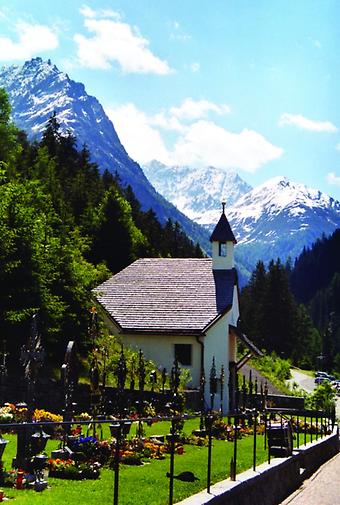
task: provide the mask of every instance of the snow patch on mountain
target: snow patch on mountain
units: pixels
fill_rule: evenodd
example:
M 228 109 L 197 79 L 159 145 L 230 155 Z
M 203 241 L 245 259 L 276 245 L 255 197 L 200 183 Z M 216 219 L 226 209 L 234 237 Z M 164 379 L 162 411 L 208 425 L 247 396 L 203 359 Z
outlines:
M 107 170 L 114 174 L 118 173 L 121 183 L 126 186 L 130 184 L 141 205 L 143 210 L 153 209 L 159 219 L 163 224 L 169 218 L 178 222 L 186 233 L 195 242 L 199 242 L 207 252 L 210 246 L 207 231 L 192 222 L 159 194 L 155 190 L 147 179 L 138 163 L 131 159 L 120 141 L 113 125 L 107 116 L 102 106 L 96 98 L 87 94 L 84 85 L 74 81 L 66 74 L 60 71 L 50 60 L 44 61 L 38 57 L 25 62 L 23 66 L 13 65 L 0 68 L 0 87 L 4 87 L 8 93 L 12 108 L 12 120 L 21 129 L 26 131 L 30 139 L 39 139 L 46 126 L 47 122 L 54 113 L 61 126 L 61 132 L 75 134 L 80 149 L 85 143 L 91 153 L 93 161 L 97 163 L 101 171 Z
M 220 216 L 221 202 L 223 199 L 229 207 L 235 202 L 244 194 L 253 188 L 237 175 L 238 174 L 230 170 L 224 170 L 209 166 L 209 167 L 200 168 L 185 166 L 167 166 L 157 161 L 153 161 L 142 167 L 145 174 L 157 191 L 170 201 L 180 210 L 190 218 L 201 224 L 206 224 L 205 215 L 215 211 L 218 220 Z

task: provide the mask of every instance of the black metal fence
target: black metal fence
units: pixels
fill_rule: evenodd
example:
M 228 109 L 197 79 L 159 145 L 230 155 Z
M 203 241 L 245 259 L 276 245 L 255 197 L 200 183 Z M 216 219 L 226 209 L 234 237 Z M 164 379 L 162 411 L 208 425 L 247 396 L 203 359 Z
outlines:
M 332 432 L 335 422 L 334 412 L 328 412 L 304 410 L 274 409 L 270 408 L 262 411 L 254 410 L 232 412 L 224 420 L 231 428 L 229 440 L 233 443 L 232 457 L 230 462 L 226 464 L 226 476 L 229 472 L 231 480 L 236 480 L 238 459 L 238 443 L 240 432 L 245 424 L 252 429 L 253 446 L 252 451 L 252 469 L 256 470 L 257 451 L 260 443 L 264 444 L 264 448 L 268 453 L 268 463 L 275 456 L 289 456 L 293 450 L 293 438 L 294 436 L 296 449 L 310 440 L 316 440 Z M 112 437 L 113 504 L 118 505 L 119 499 L 120 452 L 125 439 L 129 437 L 129 429 L 132 423 L 132 419 L 97 419 L 78 421 L 19 423 L 0 423 L 0 432 L 10 430 L 17 434 L 17 454 L 13 463 L 16 468 L 21 467 L 35 459 L 44 446 L 44 430 L 50 431 L 56 427 L 62 431 L 62 449 L 67 452 L 70 439 L 70 427 L 76 425 L 85 426 L 94 433 L 100 434 L 99 427 L 109 423 Z M 186 421 L 197 416 L 170 416 L 162 419 L 171 423 L 170 433 L 166 434 L 169 450 L 169 480 L 168 503 L 172 505 L 174 498 L 174 486 L 176 445 L 179 441 L 181 436 L 181 425 Z M 212 483 L 212 464 L 213 442 L 214 437 L 218 437 L 218 431 L 223 417 L 210 413 L 203 416 L 203 429 L 197 430 L 196 434 L 205 438 L 207 443 L 207 454 L 206 489 L 209 494 Z M 161 421 L 159 417 L 153 419 L 149 417 L 136 420 L 137 423 Z M 0 435 L 0 449 L 6 442 Z M 264 436 L 259 437 L 259 429 L 260 425 Z M 41 468 L 41 459 L 37 459 L 37 465 Z M 0 484 L 3 469 L 1 464 L 0 471 Z M 186 472 L 186 478 L 190 478 L 190 472 Z M 140 429 L 139 436 L 144 435 Z

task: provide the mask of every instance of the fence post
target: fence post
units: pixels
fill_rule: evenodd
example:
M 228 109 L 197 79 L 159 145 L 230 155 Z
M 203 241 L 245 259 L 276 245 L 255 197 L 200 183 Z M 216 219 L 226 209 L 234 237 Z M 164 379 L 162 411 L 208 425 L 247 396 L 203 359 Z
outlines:
M 304 419 L 304 445 L 306 445 L 307 441 L 307 427 L 306 423 L 307 423 L 306 419 L 307 419 L 305 414 Z
M 235 481 L 236 479 L 237 458 L 237 447 L 238 427 L 238 416 L 234 416 L 234 449 L 232 463 L 232 471 L 231 480 Z
M 177 438 L 175 425 L 175 421 L 173 420 L 172 419 L 171 433 L 166 437 L 167 439 L 170 443 L 170 470 L 168 475 L 169 477 L 169 505 L 173 505 L 173 491 L 174 469 L 174 461 L 175 447 L 175 443 Z
M 335 425 L 336 417 L 336 413 L 335 404 L 332 408 L 332 432 L 333 430 Z
M 253 447 L 253 469 L 255 472 L 256 468 L 256 445 L 257 427 L 257 411 L 255 410 L 254 416 L 253 431 L 254 429 Z
M 270 464 L 271 458 L 270 449 L 269 442 L 268 444 L 268 464 Z M 269 429 L 271 426 L 271 419 L 269 416 Z
M 313 418 L 311 414 L 310 419 L 310 442 L 312 442 L 313 438 Z
M 211 461 L 212 441 L 212 431 L 213 417 L 212 415 L 208 415 L 205 420 L 205 424 L 208 434 L 208 452 L 207 473 L 207 492 L 210 493 L 211 475 Z
M 120 451 L 121 433 L 122 427 L 120 423 L 116 423 L 118 424 L 115 427 L 116 431 L 115 436 L 116 434 L 116 442 L 114 458 L 114 499 L 113 503 L 114 505 L 118 505 L 119 480 L 119 457 Z
M 297 432 L 297 448 L 299 448 L 299 437 L 300 425 L 299 416 L 297 416 L 296 428 Z
M 316 440 L 318 440 L 318 414 L 316 414 Z

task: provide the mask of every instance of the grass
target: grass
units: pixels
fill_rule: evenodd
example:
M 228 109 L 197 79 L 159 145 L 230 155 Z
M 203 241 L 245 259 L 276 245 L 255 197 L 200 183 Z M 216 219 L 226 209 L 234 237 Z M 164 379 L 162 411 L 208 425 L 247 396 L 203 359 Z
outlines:
M 291 395 L 295 393 L 287 386 L 286 381 L 291 378 L 290 370 L 291 364 L 289 360 L 280 358 L 274 353 L 263 356 L 264 357 L 253 359 L 250 362 L 251 366 L 256 369 L 281 392 L 281 394 Z
M 114 478 L 112 470 L 103 467 L 100 479 L 96 480 L 73 481 L 53 478 L 49 478 L 49 488 L 41 493 L 30 490 L 18 490 L 5 488 L 5 496 L 15 499 L 15 505 L 108 505 L 113 503 L 113 486 Z M 135 504 L 142 505 L 164 505 L 168 503 L 169 487 L 169 479 L 165 476 L 169 469 L 170 459 L 168 455 L 165 460 L 154 460 L 142 466 L 134 466 L 120 465 L 119 505 L 126 505 Z M 207 458 L 208 447 L 201 447 L 185 445 L 185 455 L 175 455 L 175 475 L 185 471 L 193 471 L 198 480 L 192 483 L 174 480 L 174 503 L 206 488 Z M 230 467 L 230 461 L 233 455 L 233 443 L 214 439 L 212 450 L 212 483 L 220 481 L 229 477 Z M 253 447 L 253 436 L 250 435 L 238 440 L 237 473 L 240 473 L 252 467 Z M 11 468 L 11 463 L 16 451 L 16 435 L 7 434 L 3 437 L 11 441 L 6 448 L 4 455 L 4 464 L 7 469 Z M 145 428 L 146 436 L 169 433 L 170 422 L 160 422 Z M 267 460 L 267 453 L 264 449 L 264 439 L 263 435 L 257 435 L 257 466 Z M 198 429 L 198 419 L 185 421 L 185 432 L 189 434 L 194 429 Z M 54 440 L 49 440 L 46 450 L 47 454 L 58 447 L 58 442 Z M 106 439 L 110 436 L 108 426 L 104 425 L 103 435 Z M 135 422 L 130 430 L 133 437 L 137 426 Z M 300 445 L 303 445 L 303 435 L 300 435 Z M 295 438 L 294 444 L 295 448 L 297 442 Z
M 31 490 L 18 490 L 5 488 L 5 496 L 15 499 L 15 504 L 22 505 L 66 505 L 104 505 L 113 503 L 113 486 L 114 478 L 112 469 L 102 468 L 100 480 L 73 481 L 49 478 L 49 488 L 42 493 L 38 493 Z M 120 465 L 119 500 L 120 505 L 136 504 L 143 505 L 163 505 L 168 503 L 169 481 L 165 474 L 169 471 L 169 455 L 163 460 L 154 460 L 142 466 L 134 466 Z M 191 483 L 174 480 L 174 502 L 178 501 L 199 491 L 206 488 L 207 456 L 208 448 L 186 445 L 184 455 L 175 455 L 175 475 L 184 471 L 193 471 L 198 480 Z M 233 454 L 233 443 L 219 440 L 213 440 L 212 457 L 212 483 L 217 482 L 229 476 L 230 461 Z M 238 441 L 238 452 L 237 469 L 238 473 L 252 467 L 253 437 L 248 436 Z M 4 455 L 5 468 L 9 469 L 16 450 L 16 435 L 4 435 L 11 442 L 7 445 Z M 150 427 L 146 427 L 146 436 L 169 433 L 170 424 L 166 422 L 159 422 Z M 266 460 L 267 456 L 263 446 L 263 436 L 259 435 L 257 439 L 257 465 Z M 187 420 L 185 426 L 185 433 L 191 433 L 192 429 L 198 428 L 198 420 Z M 50 439 L 46 449 L 47 455 L 58 446 L 58 442 Z M 108 437 L 108 427 L 105 426 L 103 436 Z M 135 425 L 131 430 L 131 435 L 134 436 Z

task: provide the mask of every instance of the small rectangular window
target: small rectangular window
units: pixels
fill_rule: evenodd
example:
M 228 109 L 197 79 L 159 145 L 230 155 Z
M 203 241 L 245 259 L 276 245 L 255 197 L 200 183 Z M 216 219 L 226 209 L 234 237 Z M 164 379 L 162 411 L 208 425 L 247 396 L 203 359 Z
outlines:
M 226 242 L 219 242 L 219 256 L 224 257 L 226 257 L 227 253 L 227 247 Z
M 186 366 L 191 366 L 192 362 L 192 345 L 190 344 L 175 344 L 175 358 L 178 360 L 179 364 Z

